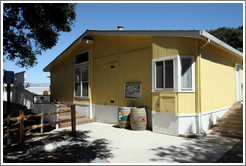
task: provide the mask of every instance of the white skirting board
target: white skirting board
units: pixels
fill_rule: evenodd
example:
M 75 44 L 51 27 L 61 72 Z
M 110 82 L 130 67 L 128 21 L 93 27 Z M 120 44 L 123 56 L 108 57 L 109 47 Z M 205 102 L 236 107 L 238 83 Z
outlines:
M 103 105 L 101 104 L 93 104 L 92 110 L 92 114 L 93 118 L 97 119 L 98 122 L 103 122 L 107 123 L 118 124 L 118 110 L 120 106 Z M 151 109 L 146 109 L 147 121 L 147 129 L 151 129 L 152 127 L 152 113 Z
M 198 134 L 199 132 L 199 114 L 196 113 L 192 114 L 177 114 L 167 113 L 152 111 L 152 126 L 153 132 L 163 133 L 173 135 L 177 135 Z M 209 129 L 212 126 L 227 112 L 230 107 L 225 107 L 223 108 L 205 112 L 201 114 L 201 128 L 205 131 Z
M 147 117 L 147 128 L 155 132 L 167 134 L 174 135 L 198 134 L 200 127 L 205 131 L 209 129 L 212 126 L 227 112 L 230 107 L 231 106 L 218 109 L 205 112 L 201 114 L 196 113 L 188 114 L 178 114 L 168 113 L 153 111 L 150 109 L 146 109 Z M 118 108 L 121 106 L 115 106 L 99 104 L 92 104 L 72 103 L 76 105 L 76 109 L 79 113 L 84 115 L 88 118 L 95 118 L 99 122 L 109 123 L 114 124 L 118 124 Z M 199 128 L 199 119 L 201 121 L 201 125 Z M 71 102 L 67 104 L 72 104 Z

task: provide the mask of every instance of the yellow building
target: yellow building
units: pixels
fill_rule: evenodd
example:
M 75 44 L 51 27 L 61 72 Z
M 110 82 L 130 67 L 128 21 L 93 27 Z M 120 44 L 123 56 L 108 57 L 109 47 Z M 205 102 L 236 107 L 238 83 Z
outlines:
M 216 38 L 205 31 L 141 31 L 111 30 L 107 31 L 87 30 L 64 51 L 48 65 L 43 70 L 51 73 L 51 94 L 53 98 L 68 104 L 75 104 L 78 111 L 89 118 L 96 118 L 98 121 L 117 124 L 117 114 L 119 106 L 126 106 L 145 107 L 147 111 L 148 126 L 153 132 L 157 132 L 175 135 L 184 134 L 200 133 L 203 130 L 207 130 L 236 102 L 240 102 L 243 98 L 242 94 L 243 74 L 243 54 L 235 49 Z

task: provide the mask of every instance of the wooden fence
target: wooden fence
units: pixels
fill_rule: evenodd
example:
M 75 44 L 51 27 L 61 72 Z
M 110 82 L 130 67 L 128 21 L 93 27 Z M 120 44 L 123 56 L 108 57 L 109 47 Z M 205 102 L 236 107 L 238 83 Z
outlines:
M 70 112 L 70 110 L 64 111 L 55 112 L 49 113 L 45 113 L 32 115 L 28 115 L 24 116 L 24 111 L 22 110 L 19 111 L 19 117 L 16 117 L 6 118 L 2 120 L 4 121 L 19 120 L 19 128 L 10 129 L 8 130 L 4 130 L 4 133 L 6 133 L 18 131 L 20 132 L 20 144 L 24 145 L 24 130 L 29 129 L 33 129 L 51 125 L 58 124 L 62 123 L 71 122 L 72 134 L 74 137 L 76 134 L 76 120 L 75 109 L 75 105 L 71 105 L 71 119 L 67 120 L 63 120 L 49 123 L 46 123 L 35 125 L 24 127 L 24 119 L 32 118 L 37 117 L 48 115 L 60 114 Z

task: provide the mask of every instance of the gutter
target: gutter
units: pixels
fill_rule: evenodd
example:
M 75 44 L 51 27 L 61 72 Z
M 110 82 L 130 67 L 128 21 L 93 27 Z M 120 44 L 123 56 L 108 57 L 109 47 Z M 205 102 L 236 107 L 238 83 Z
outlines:
M 205 38 L 209 40 L 215 44 L 225 49 L 230 52 L 231 52 L 237 56 L 241 58 L 243 58 L 243 53 L 234 48 L 220 40 L 207 32 L 203 30 L 201 31 L 200 32 L 200 36 Z
M 198 89 L 199 93 L 198 95 L 199 99 L 198 98 L 199 102 L 199 106 L 198 104 L 199 112 L 198 125 L 198 127 L 199 125 L 198 134 L 202 134 L 206 135 L 206 132 L 203 131 L 202 119 L 201 102 L 201 55 L 202 57 L 201 53 L 201 49 L 208 45 L 211 41 L 211 40 L 212 39 L 208 38 L 206 43 L 199 48 L 199 53 L 198 57 L 199 69 L 198 67 L 199 79 L 198 83 L 199 89 L 198 87 L 199 91 Z

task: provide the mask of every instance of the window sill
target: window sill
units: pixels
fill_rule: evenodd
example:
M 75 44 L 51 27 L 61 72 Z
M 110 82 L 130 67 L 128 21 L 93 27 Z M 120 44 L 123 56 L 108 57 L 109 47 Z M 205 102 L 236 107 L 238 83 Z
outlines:
M 152 90 L 153 93 L 166 92 L 170 92 L 183 93 L 195 93 L 195 91 L 193 90 Z
M 81 99 L 90 99 L 90 97 L 84 97 L 74 96 L 74 98 Z

